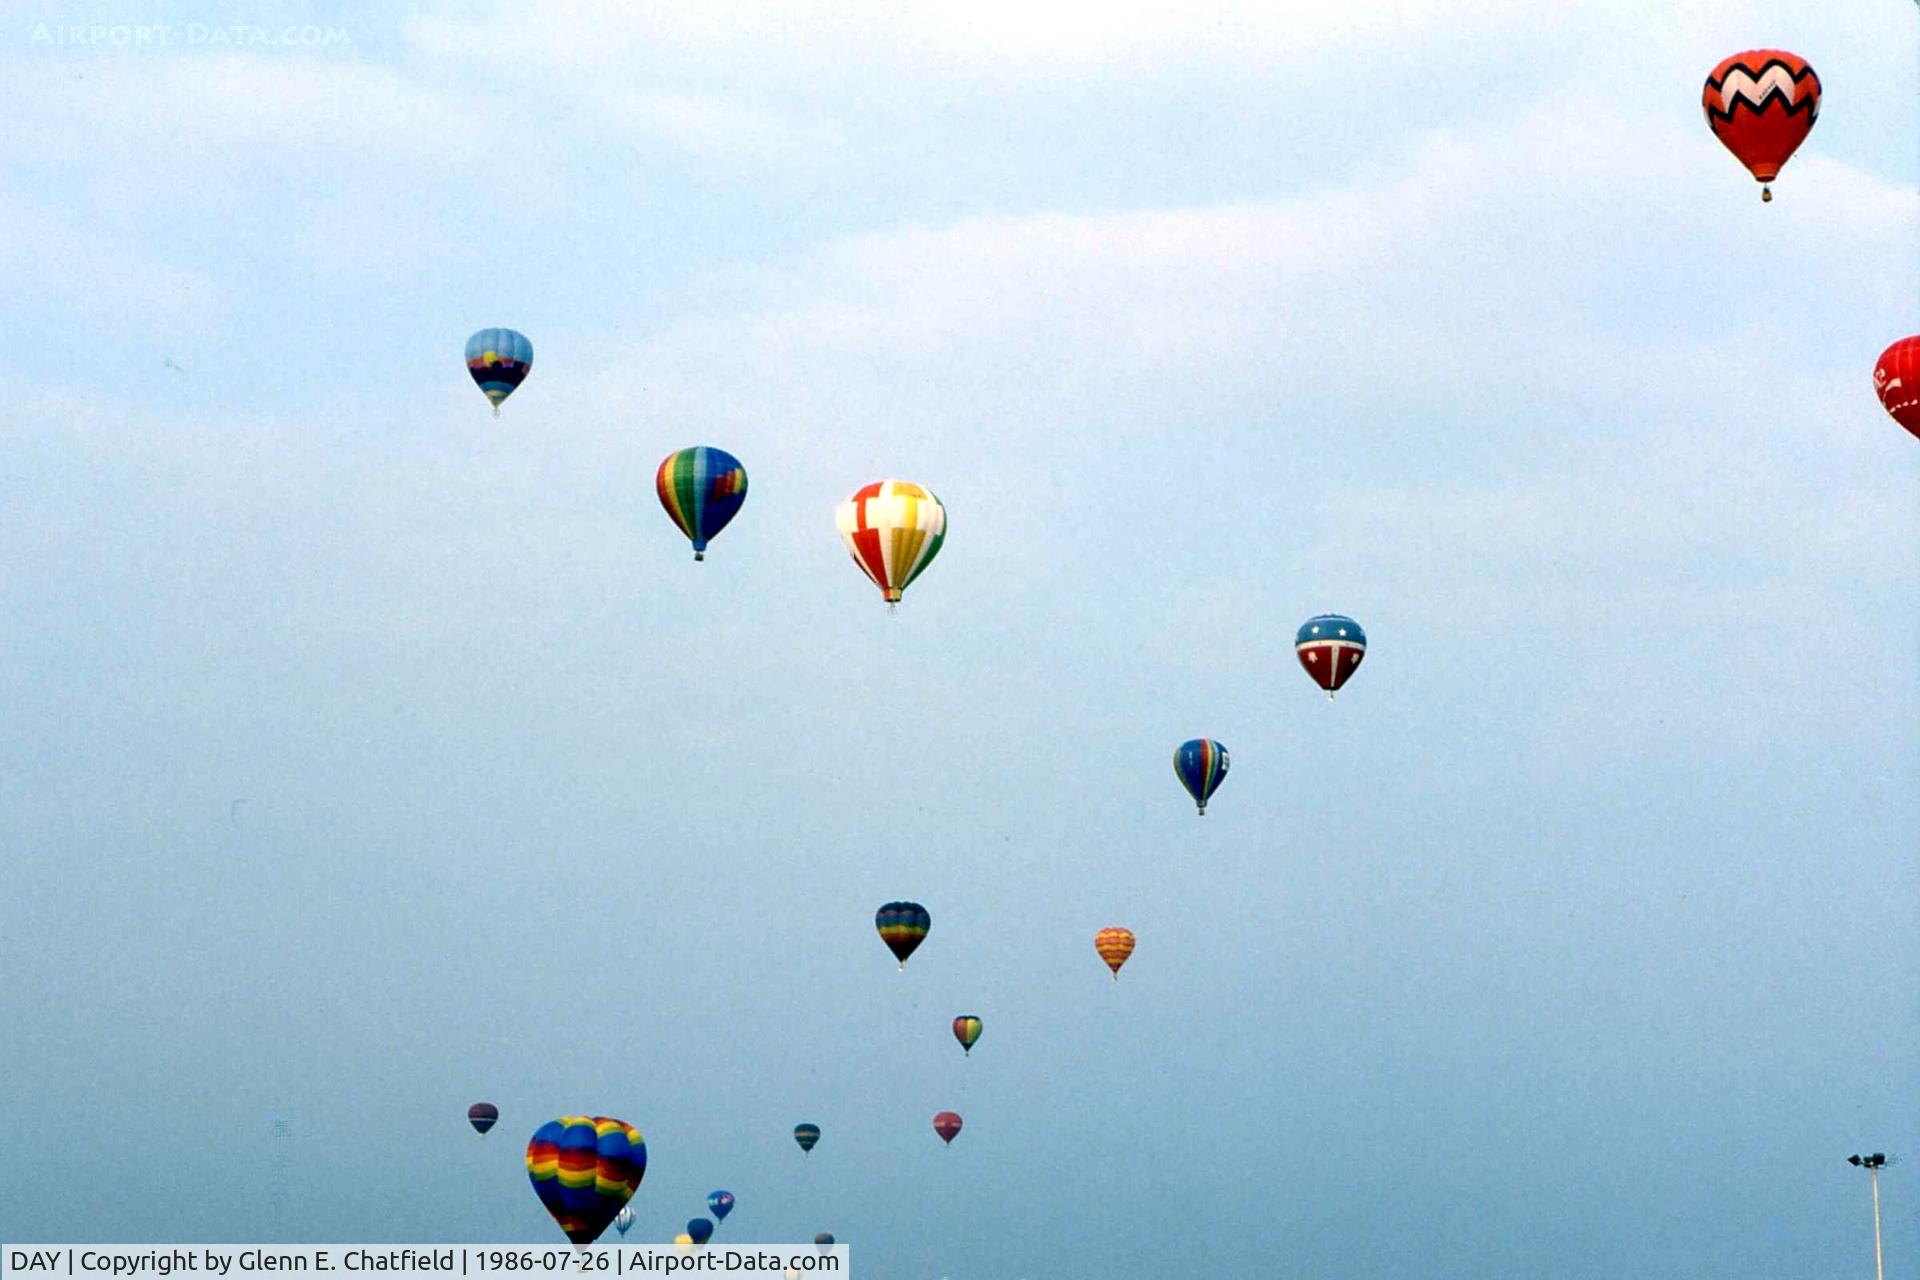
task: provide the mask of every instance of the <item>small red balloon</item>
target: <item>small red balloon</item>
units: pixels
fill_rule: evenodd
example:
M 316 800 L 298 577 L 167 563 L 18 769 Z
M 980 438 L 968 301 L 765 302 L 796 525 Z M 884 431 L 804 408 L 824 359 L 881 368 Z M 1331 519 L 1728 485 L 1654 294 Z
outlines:
M 933 1127 L 945 1143 L 949 1144 L 960 1131 L 963 1123 L 962 1118 L 956 1113 L 949 1111 L 943 1111 L 936 1114 L 933 1120 Z
M 1763 185 L 1771 182 L 1805 139 L 1818 117 L 1821 89 L 1817 75 L 1805 60 L 1787 51 L 1761 48 L 1736 54 L 1718 64 L 1706 80 L 1702 101 L 1708 122 L 1715 135 Z M 1771 194 L 1763 188 L 1763 199 Z
M 1875 389 L 1884 408 L 1907 431 L 1920 438 L 1920 336 L 1911 336 L 1894 343 L 1881 354 L 1874 370 Z

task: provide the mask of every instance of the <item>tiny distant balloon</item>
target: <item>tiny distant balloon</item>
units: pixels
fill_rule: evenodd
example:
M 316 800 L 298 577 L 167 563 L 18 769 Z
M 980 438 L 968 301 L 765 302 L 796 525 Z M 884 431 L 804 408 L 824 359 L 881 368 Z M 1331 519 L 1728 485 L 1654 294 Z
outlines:
M 619 1234 L 624 1237 L 633 1226 L 634 1216 L 630 1206 L 622 1208 L 615 1218 L 614 1224 Z
M 1367 641 L 1364 631 L 1354 619 L 1343 615 L 1327 614 L 1310 617 L 1296 632 L 1296 656 L 1302 667 L 1314 682 L 1329 693 L 1330 700 L 1355 672 L 1365 656 Z
M 801 1123 L 795 1127 L 793 1132 L 795 1140 L 804 1152 L 810 1152 L 820 1139 L 821 1131 L 817 1125 L 809 1123 Z
M 660 464 L 656 476 L 656 490 L 663 509 L 691 542 L 695 561 L 703 560 L 708 544 L 739 512 L 748 490 L 747 474 L 738 459 L 723 450 L 699 445 L 672 453 Z
M 625 1122 L 607 1117 L 567 1116 L 546 1123 L 537 1130 L 526 1149 L 526 1166 L 532 1187 L 564 1233 L 577 1246 L 589 1245 L 602 1234 L 641 1183 L 646 1167 L 646 1148 L 640 1132 Z
M 723 1222 L 733 1209 L 735 1204 L 735 1197 L 731 1192 L 724 1190 L 715 1190 L 708 1195 L 707 1202 L 710 1210 L 717 1222 Z
M 879 587 L 890 607 L 899 602 L 905 589 L 921 575 L 941 550 L 946 534 L 946 514 L 942 502 L 928 490 L 911 482 L 889 479 L 865 485 L 838 507 L 835 520 L 854 563 Z
M 470 1124 L 479 1134 L 484 1135 L 498 1122 L 499 1112 L 495 1105 L 485 1102 L 478 1102 L 469 1107 L 467 1114 Z
M 952 1025 L 953 1034 L 965 1052 L 969 1057 L 971 1047 L 978 1042 L 983 1029 L 982 1019 L 974 1015 L 961 1015 L 954 1019 Z
M 1177 748 L 1173 761 L 1176 775 L 1197 805 L 1199 815 L 1204 816 L 1208 801 L 1224 779 L 1230 767 L 1229 753 L 1225 747 L 1215 740 L 1202 738 L 1187 741 Z
M 1916 437 L 1920 439 L 1920 336 L 1910 336 L 1892 344 L 1879 357 L 1874 372 L 1874 384 L 1881 403 L 1896 422 Z
M 1095 940 L 1096 950 L 1112 972 L 1115 982 L 1122 966 L 1131 955 L 1135 947 L 1135 935 L 1124 927 L 1111 926 L 1099 930 Z
M 690 1235 L 684 1232 L 676 1235 L 674 1239 L 674 1243 L 681 1253 L 691 1253 L 696 1244 Z
M 1710 129 L 1763 186 L 1762 201 L 1772 200 L 1770 184 L 1805 139 L 1819 116 L 1821 81 L 1802 57 L 1780 49 L 1757 49 L 1732 55 L 1718 64 L 1705 81 L 1702 103 Z
M 695 1245 L 704 1245 L 711 1237 L 715 1228 L 714 1222 L 704 1217 L 690 1219 L 687 1225 L 687 1234 L 692 1240 Z
M 963 1123 L 962 1118 L 956 1113 L 949 1111 L 941 1111 L 933 1117 L 933 1127 L 944 1143 L 949 1144 L 961 1130 Z
M 471 376 L 493 406 L 496 418 L 502 404 L 524 381 L 530 371 L 533 355 L 531 343 L 524 335 L 507 328 L 481 329 L 471 336 L 466 346 L 466 361 Z
M 823 1232 L 816 1235 L 814 1239 L 815 1244 L 824 1250 L 834 1245 L 835 1241 L 835 1237 L 830 1233 Z
M 895 955 L 903 972 L 906 960 L 924 940 L 930 930 L 930 914 L 918 903 L 903 901 L 885 903 L 876 914 L 876 927 L 882 940 Z

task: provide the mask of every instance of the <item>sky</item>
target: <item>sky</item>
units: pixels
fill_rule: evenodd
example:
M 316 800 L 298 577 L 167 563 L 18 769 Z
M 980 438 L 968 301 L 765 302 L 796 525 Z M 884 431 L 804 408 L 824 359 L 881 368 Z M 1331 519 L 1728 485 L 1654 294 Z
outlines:
M 1404 3 L 790 3 L 17 6 L 0 22 L 0 315 L 13 374 L 0 421 L 0 1241 L 558 1242 L 523 1173 L 525 1138 L 558 1114 L 617 1115 L 647 1136 L 634 1239 L 669 1240 L 719 1186 L 739 1197 L 724 1238 L 786 1243 L 833 1231 L 866 1277 L 1330 1276 L 1825 1277 L 1870 1265 L 1870 1201 L 1848 1153 L 1920 1149 L 1920 665 L 1920 447 L 1876 403 L 1869 376 L 1881 348 L 1920 328 L 1920 9 L 1906 0 L 1408 0 Z M 1822 76 L 1823 114 L 1768 203 L 1702 120 L 1700 82 L 1726 53 L 1768 45 L 1799 51 Z M 948 542 L 893 617 L 839 545 L 835 504 L 888 475 L 927 484 L 948 508 Z M 697 566 L 651 490 L 660 458 L 693 443 L 736 453 L 752 480 L 745 509 Z M 1330 610 L 1366 626 L 1367 662 L 1331 705 L 1290 651 L 1300 621 Z M 461 362 L 468 333 L 504 324 L 532 338 L 534 371 L 495 421 Z M 1173 747 L 1199 735 L 1227 744 L 1233 769 L 1202 819 L 1171 774 Z M 1912 1272 L 1920 1230 L 1911 1163 L 1882 1177 L 1889 1274 Z M 902 974 L 873 932 L 873 910 L 896 897 L 925 903 L 933 932 Z M 1140 939 L 1116 983 L 1091 944 L 1112 923 Z M 970 1058 L 948 1031 L 958 1013 L 985 1020 Z M 463 1118 L 481 1098 L 503 1114 L 484 1139 Z M 950 1148 L 929 1123 L 944 1108 L 966 1118 Z

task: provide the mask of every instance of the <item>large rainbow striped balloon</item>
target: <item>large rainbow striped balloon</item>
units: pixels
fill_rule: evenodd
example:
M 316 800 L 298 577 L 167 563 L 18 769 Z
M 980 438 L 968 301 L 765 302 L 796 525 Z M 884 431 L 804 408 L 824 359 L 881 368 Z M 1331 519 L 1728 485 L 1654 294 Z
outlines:
M 930 929 L 930 915 L 921 904 L 907 901 L 896 901 L 883 904 L 876 914 L 876 927 L 882 940 L 895 955 L 903 972 L 906 960 L 924 940 Z
M 865 485 L 838 507 L 835 520 L 854 563 L 881 589 L 890 606 L 897 604 L 906 588 L 925 570 L 941 549 L 947 531 L 944 505 L 930 491 L 915 483 L 889 479 Z
M 709 540 L 718 534 L 739 512 L 748 490 L 747 472 L 736 457 L 718 448 L 698 446 L 676 451 L 661 462 L 656 475 L 656 490 L 663 509 L 692 543 L 695 561 L 703 560 Z
M 532 1187 L 570 1241 L 583 1248 L 598 1238 L 629 1200 L 644 1176 L 647 1153 L 641 1132 L 622 1121 L 606 1117 L 566 1116 L 543 1124 L 532 1137 L 526 1151 L 526 1164 Z

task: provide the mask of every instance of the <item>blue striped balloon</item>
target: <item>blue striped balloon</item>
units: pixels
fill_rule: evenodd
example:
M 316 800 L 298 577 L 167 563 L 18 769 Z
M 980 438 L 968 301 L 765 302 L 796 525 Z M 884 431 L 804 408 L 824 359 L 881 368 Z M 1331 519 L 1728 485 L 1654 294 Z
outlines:
M 1174 753 L 1174 768 L 1178 778 L 1197 804 L 1199 814 L 1205 816 L 1207 802 L 1223 781 L 1229 769 L 1229 756 L 1226 748 L 1217 741 L 1203 738 L 1184 742 Z

